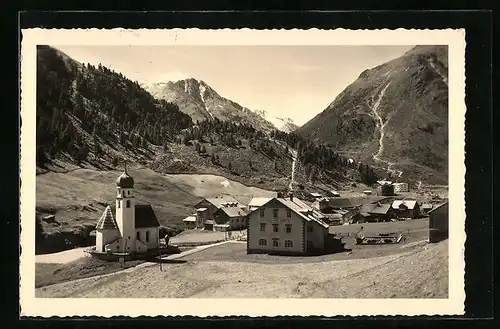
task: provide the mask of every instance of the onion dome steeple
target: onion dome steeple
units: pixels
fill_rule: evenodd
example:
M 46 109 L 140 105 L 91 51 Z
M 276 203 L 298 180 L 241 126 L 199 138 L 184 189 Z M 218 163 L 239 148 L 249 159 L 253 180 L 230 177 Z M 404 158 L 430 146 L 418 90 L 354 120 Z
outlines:
M 134 186 L 134 180 L 127 172 L 127 170 L 125 166 L 124 172 L 118 177 L 116 182 L 117 186 L 117 187 L 124 188 L 133 188 Z

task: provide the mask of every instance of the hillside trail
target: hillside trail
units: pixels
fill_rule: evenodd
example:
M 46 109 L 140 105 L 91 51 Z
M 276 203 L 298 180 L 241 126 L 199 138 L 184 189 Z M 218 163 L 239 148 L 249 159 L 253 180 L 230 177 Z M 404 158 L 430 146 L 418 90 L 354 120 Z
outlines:
M 291 178 L 289 186 L 289 190 L 292 191 L 295 177 L 295 172 L 297 157 L 297 151 L 295 150 L 290 149 L 290 153 L 291 153 L 293 159 L 291 173 Z
M 380 134 L 379 141 L 379 148 L 377 153 L 372 158 L 377 162 L 382 163 L 387 165 L 387 170 L 391 173 L 396 173 L 397 177 L 401 177 L 403 173 L 402 171 L 393 169 L 391 168 L 396 164 L 387 160 L 381 158 L 382 153 L 383 155 L 384 147 L 385 127 L 387 123 L 387 121 L 384 122 L 382 118 L 378 112 L 378 109 L 385 94 L 385 92 L 391 83 L 390 80 L 385 86 L 379 93 L 377 98 L 372 106 L 370 107 L 378 122 L 377 122 L 376 126 L 379 130 Z

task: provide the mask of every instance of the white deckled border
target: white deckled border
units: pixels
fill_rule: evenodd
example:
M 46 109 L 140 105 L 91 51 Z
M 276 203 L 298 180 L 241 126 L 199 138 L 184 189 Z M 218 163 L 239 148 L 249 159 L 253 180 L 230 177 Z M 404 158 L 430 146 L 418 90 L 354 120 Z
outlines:
M 247 29 L 233 30 L 229 29 L 211 30 L 189 29 L 156 30 L 140 29 L 136 30 L 114 29 L 36 29 L 22 30 L 21 61 L 21 114 L 22 118 L 21 137 L 21 231 L 20 289 L 21 316 L 104 316 L 159 316 L 191 315 L 203 317 L 210 316 L 279 316 L 390 315 L 456 315 L 464 313 L 464 285 L 465 263 L 464 259 L 465 225 L 465 30 L 407 30 L 403 29 L 389 30 L 321 30 L 317 29 L 301 30 L 255 30 Z M 420 45 L 449 45 L 449 108 L 454 110 L 449 111 L 449 214 L 450 220 L 449 257 L 449 299 L 238 299 L 164 299 L 47 299 L 35 298 L 34 277 L 35 202 L 36 170 L 35 164 L 36 136 L 36 48 L 38 44 L 61 45 L 201 45 Z M 220 308 L 213 305 L 230 305 L 237 304 L 238 308 Z

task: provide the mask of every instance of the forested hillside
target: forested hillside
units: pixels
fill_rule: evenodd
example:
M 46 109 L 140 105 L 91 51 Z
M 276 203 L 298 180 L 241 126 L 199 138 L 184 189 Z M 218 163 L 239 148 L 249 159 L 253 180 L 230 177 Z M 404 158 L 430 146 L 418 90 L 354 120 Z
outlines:
M 91 160 L 96 167 L 108 157 L 112 160 L 127 151 L 133 154 L 142 146 L 146 146 L 148 142 L 159 145 L 171 140 L 176 132 L 192 124 L 190 117 L 180 111 L 175 104 L 155 99 L 135 82 L 128 79 L 121 74 L 101 66 L 83 65 L 72 60 L 57 50 L 48 46 L 39 46 L 37 68 L 37 165 L 42 166 L 57 156 L 66 156 L 78 163 Z M 119 153 L 119 144 L 122 149 Z

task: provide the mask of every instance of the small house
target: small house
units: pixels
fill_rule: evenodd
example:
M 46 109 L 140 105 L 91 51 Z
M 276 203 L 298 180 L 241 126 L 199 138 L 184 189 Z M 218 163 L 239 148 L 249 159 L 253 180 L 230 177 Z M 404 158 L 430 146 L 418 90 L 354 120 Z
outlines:
M 235 204 L 240 205 L 238 201 L 232 197 L 228 196 L 216 196 L 218 197 L 209 198 L 205 198 L 199 202 L 195 205 L 195 208 L 207 208 L 209 218 L 212 218 L 212 215 L 220 208 L 228 205 Z
M 314 202 L 323 198 L 323 195 L 319 193 L 315 192 L 310 192 L 312 193 L 309 193 L 305 196 L 305 200 L 310 202 Z
M 194 229 L 196 228 L 196 223 L 197 219 L 196 216 L 188 216 L 181 221 L 183 221 L 183 225 L 185 230 Z
M 421 206 L 421 213 L 425 215 L 429 215 L 427 214 L 433 209 L 433 205 L 429 203 L 423 203 Z
M 353 216 L 351 221 L 354 223 L 373 222 L 386 222 L 390 220 L 395 217 L 394 211 L 391 207 L 391 204 L 385 204 L 377 203 L 375 204 L 366 204 L 362 205 L 359 209 L 359 213 L 357 215 Z
M 449 209 L 448 202 L 446 202 L 429 211 L 429 243 L 435 243 L 444 240 L 448 238 L 449 230 Z
M 407 192 L 409 191 L 408 184 L 409 183 L 395 183 L 393 184 L 394 188 L 394 192 L 396 193 Z
M 419 203 L 415 200 L 396 200 L 392 203 L 392 207 L 395 212 L 395 215 L 400 218 L 413 218 L 411 219 L 418 218 L 420 215 L 420 207 Z
M 216 211 L 214 215 L 214 229 L 223 231 L 238 230 L 246 229 L 247 225 L 246 221 L 247 211 L 238 207 L 224 207 Z
M 197 228 L 201 228 L 204 227 L 206 221 L 211 219 L 212 217 L 211 215 L 210 217 L 209 209 L 207 208 L 198 208 L 196 211 L 196 226 Z

